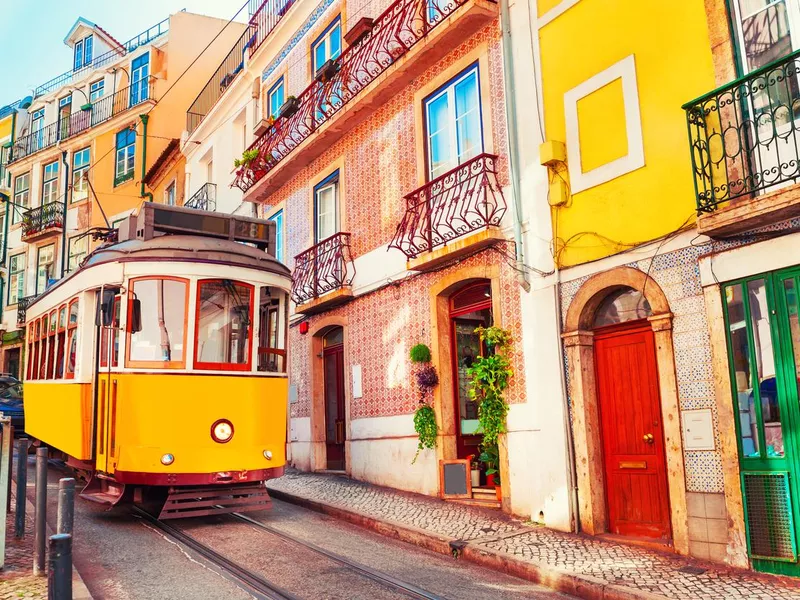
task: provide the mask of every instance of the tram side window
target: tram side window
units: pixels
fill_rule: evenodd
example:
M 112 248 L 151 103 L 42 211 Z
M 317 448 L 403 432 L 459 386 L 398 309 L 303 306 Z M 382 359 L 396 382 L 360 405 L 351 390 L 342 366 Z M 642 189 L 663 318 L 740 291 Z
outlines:
M 121 300 L 121 296 L 116 296 L 115 299 L 113 313 L 113 327 L 102 329 L 101 336 L 101 357 L 100 361 L 101 367 L 108 367 L 109 357 L 109 342 L 111 342 L 111 367 L 117 367 L 119 363 L 120 318 Z
M 44 315 L 41 322 L 41 326 L 39 340 L 40 349 L 37 364 L 37 372 L 36 379 L 46 379 L 46 366 L 48 343 L 48 335 L 47 337 L 49 319 L 48 315 Z
M 67 307 L 66 305 L 59 308 L 58 319 L 57 348 L 55 370 L 55 378 L 60 379 L 64 377 L 64 367 L 66 347 L 66 334 L 67 312 Z
M 253 300 L 254 288 L 250 285 L 229 280 L 207 280 L 198 282 L 198 294 L 195 355 L 195 368 L 206 369 L 249 370 L 251 362 L 251 351 Z
M 39 320 L 37 320 L 32 323 L 28 329 L 28 340 L 27 363 L 27 379 L 31 380 L 35 378 L 35 365 L 37 361 L 38 351 L 38 344 Z
M 142 278 L 131 281 L 129 299 L 139 299 L 141 308 L 141 330 L 130 334 L 128 338 L 128 349 L 127 362 L 129 366 L 138 366 L 154 368 L 181 368 L 185 361 L 186 323 L 188 296 L 188 281 L 183 279 L 165 278 Z
M 284 294 L 268 287 L 262 287 L 260 292 L 259 315 L 259 337 L 257 370 L 261 372 L 267 372 L 286 373 L 285 321 L 282 317 L 284 310 L 281 300 Z
M 48 353 L 47 368 L 45 376 L 48 379 L 53 379 L 55 373 L 57 332 L 57 311 L 53 310 L 50 314 L 48 337 Z
M 78 339 L 77 330 L 79 306 L 78 300 L 74 300 L 69 304 L 69 309 L 67 327 L 67 345 L 68 351 L 66 369 L 66 378 L 70 379 L 75 377 L 75 373 Z

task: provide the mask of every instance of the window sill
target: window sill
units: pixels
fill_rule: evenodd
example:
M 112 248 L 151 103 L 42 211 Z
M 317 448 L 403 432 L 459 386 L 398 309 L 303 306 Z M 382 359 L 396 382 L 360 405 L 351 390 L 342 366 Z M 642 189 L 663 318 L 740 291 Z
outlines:
M 114 182 L 114 188 L 119 187 L 129 182 L 133 182 L 134 176 L 133 171 L 129 174 L 118 177 L 115 177 Z

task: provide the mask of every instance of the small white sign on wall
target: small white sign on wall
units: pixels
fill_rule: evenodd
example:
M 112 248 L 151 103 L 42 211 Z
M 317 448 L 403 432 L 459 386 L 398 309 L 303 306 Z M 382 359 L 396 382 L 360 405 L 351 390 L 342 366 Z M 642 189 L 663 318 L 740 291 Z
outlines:
M 711 408 L 688 410 L 682 412 L 684 449 L 690 451 L 715 450 L 715 446 L 713 425 Z
M 290 420 L 290 441 L 297 441 L 298 439 L 298 434 L 296 426 L 294 420 Z
M 288 395 L 290 404 L 296 403 L 298 401 L 297 388 L 296 384 L 290 384 L 288 388 Z
M 354 399 L 362 397 L 362 368 L 360 364 L 352 365 L 352 395 Z

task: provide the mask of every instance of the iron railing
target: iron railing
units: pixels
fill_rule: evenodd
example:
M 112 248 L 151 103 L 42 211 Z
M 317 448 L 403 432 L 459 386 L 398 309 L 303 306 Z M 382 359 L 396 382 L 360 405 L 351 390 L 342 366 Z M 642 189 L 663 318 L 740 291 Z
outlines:
M 184 207 L 199 210 L 212 211 L 216 211 L 216 184 L 210 183 L 206 183 L 192 195 L 190 199 L 184 203 Z
M 355 274 L 355 270 L 350 250 L 350 233 L 339 233 L 327 238 L 295 257 L 295 267 L 292 277 L 292 283 L 291 296 L 296 304 L 301 304 L 327 293 L 351 284 Z
M 23 213 L 22 222 L 22 238 L 23 240 L 40 234 L 48 229 L 57 228 L 63 228 L 64 216 L 64 205 L 60 202 L 51 202 L 41 206 L 27 210 Z
M 698 213 L 715 211 L 720 203 L 772 190 L 783 183 L 799 181 L 800 175 L 800 55 L 798 51 L 719 88 L 684 105 L 687 118 Z
M 370 84 L 468 0 L 395 0 L 374 22 L 371 30 L 343 52 L 330 67 L 325 75 L 316 79 L 296 98 L 297 110 L 289 116 L 280 118 L 247 149 L 259 151 L 256 159 L 237 170 L 234 184 L 245 192 L 263 178 L 282 160 Z
M 244 68 L 244 56 L 249 47 L 250 56 L 263 43 L 284 15 L 296 0 L 264 0 L 249 22 L 248 26 L 189 108 L 187 112 L 187 129 L 190 134 L 194 131 L 219 100 L 237 76 Z
M 18 298 L 17 303 L 17 326 L 20 327 L 24 326 L 26 321 L 26 311 L 28 307 L 38 296 L 37 295 L 25 296 L 27 297 Z
M 153 97 L 154 82 L 151 80 L 125 88 L 98 100 L 89 109 L 80 111 L 63 118 L 39 130 L 18 138 L 14 143 L 10 160 L 13 162 L 55 145 L 59 141 L 70 138 L 106 121 L 123 112 Z
M 497 156 L 484 153 L 455 168 L 405 196 L 407 209 L 389 246 L 400 250 L 410 259 L 459 237 L 487 226 L 499 226 L 507 208 L 501 188 L 497 180 L 496 164 Z
M 34 97 L 44 95 L 69 83 L 90 71 L 104 66 L 131 52 L 163 35 L 169 31 L 169 19 L 167 18 L 127 41 L 124 44 L 94 58 L 90 63 L 79 68 L 68 71 L 35 88 Z

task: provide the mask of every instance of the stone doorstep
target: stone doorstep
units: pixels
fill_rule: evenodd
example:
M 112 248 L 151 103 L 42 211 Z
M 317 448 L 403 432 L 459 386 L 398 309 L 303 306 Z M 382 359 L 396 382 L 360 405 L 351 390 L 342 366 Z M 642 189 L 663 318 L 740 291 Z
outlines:
M 485 546 L 485 544 L 510 538 L 536 530 L 536 527 L 521 527 L 514 531 L 467 540 L 461 540 L 412 526 L 388 520 L 382 520 L 354 510 L 338 507 L 315 500 L 268 487 L 271 497 L 290 503 L 364 527 L 386 536 L 436 552 L 462 558 L 471 562 L 549 587 L 554 590 L 590 600 L 668 600 L 666 596 L 621 585 L 613 584 L 593 576 L 575 573 L 530 560 L 522 560 L 503 552 Z M 735 574 L 740 573 L 769 582 L 800 589 L 800 581 L 790 578 L 756 572 L 680 556 L 670 552 L 664 553 L 674 558 L 688 558 L 716 573 Z

